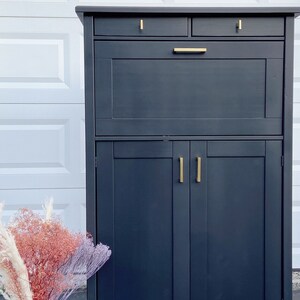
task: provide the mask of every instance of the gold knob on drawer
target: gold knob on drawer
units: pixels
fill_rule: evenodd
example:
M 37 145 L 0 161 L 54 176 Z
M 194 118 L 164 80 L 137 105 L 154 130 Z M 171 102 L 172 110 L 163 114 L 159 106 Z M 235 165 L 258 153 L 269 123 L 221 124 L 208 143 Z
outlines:
M 142 30 L 144 29 L 144 22 L 142 18 L 140 21 L 139 27 L 141 31 Z
M 238 30 L 242 30 L 242 19 L 239 19 L 237 22 L 236 26 Z

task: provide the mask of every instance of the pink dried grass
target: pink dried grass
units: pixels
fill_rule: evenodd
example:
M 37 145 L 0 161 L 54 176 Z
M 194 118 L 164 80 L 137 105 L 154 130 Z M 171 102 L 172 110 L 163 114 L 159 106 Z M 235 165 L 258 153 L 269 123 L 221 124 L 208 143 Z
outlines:
M 73 234 L 67 229 L 63 227 L 59 220 L 54 219 L 46 220 L 39 215 L 27 209 L 22 209 L 15 218 L 9 229 L 15 238 L 16 244 L 28 270 L 30 284 L 34 300 L 48 300 L 53 298 L 53 295 L 61 294 L 68 286 L 64 279 L 64 275 L 59 270 L 74 253 L 81 243 L 83 237 L 79 234 Z
M 52 218 L 53 202 L 51 199 L 45 206 L 46 217 L 44 218 L 28 209 L 23 209 L 19 211 L 8 228 L 4 227 L 1 221 L 1 215 L 3 204 L 0 203 L 0 293 L 8 300 L 65 300 L 76 290 L 84 285 L 87 279 L 96 273 L 104 264 L 109 259 L 111 252 L 108 247 L 102 244 L 94 245 L 91 236 L 87 235 L 71 233 L 68 229 L 63 226 L 59 220 Z

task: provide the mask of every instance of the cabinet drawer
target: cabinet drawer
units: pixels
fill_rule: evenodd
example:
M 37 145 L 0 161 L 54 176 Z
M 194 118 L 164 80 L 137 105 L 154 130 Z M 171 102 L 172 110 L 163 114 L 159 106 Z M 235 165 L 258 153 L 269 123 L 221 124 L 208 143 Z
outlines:
M 109 17 L 105 18 L 95 18 L 95 35 L 110 36 L 187 36 L 187 18 L 181 17 L 159 18 L 145 17 L 129 17 L 131 18 L 123 17 Z
M 95 46 L 95 96 L 97 125 L 97 134 L 104 135 L 165 135 L 169 134 L 186 135 L 197 135 L 226 134 L 230 135 L 275 134 L 281 134 L 283 70 L 283 42 L 150 42 L 134 41 L 130 42 L 114 41 L 96 41 Z M 200 53 L 193 53 L 194 49 L 200 49 Z M 180 52 L 174 53 L 174 48 Z M 208 51 L 202 53 L 203 48 Z
M 192 35 L 195 36 L 284 36 L 284 18 L 277 17 L 240 17 L 242 18 L 234 17 L 228 17 L 216 18 L 203 17 L 199 18 L 193 18 L 192 23 Z

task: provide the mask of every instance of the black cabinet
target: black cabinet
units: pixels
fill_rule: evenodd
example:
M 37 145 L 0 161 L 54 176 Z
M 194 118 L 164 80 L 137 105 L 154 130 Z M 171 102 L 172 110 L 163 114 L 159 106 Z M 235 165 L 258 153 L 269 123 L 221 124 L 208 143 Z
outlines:
M 291 210 L 293 35 L 294 17 L 300 9 L 292 8 L 149 8 L 78 7 L 77 11 L 83 21 L 85 38 L 86 134 L 87 189 L 87 228 L 98 240 L 109 245 L 112 250 L 112 257 L 96 276 L 89 281 L 88 288 L 89 299 L 116 300 L 291 300 Z

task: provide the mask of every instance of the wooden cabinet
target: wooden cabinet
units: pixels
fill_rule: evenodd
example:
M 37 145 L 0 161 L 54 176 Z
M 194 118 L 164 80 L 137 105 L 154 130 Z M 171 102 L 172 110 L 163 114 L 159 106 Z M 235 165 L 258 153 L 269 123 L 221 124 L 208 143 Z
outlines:
M 83 21 L 85 38 L 86 136 L 87 187 L 87 226 L 89 231 L 112 248 L 112 256 L 97 276 L 90 280 L 88 286 L 89 299 L 114 300 L 291 300 L 291 185 L 293 26 L 297 8 L 146 8 L 78 7 L 77 11 Z

